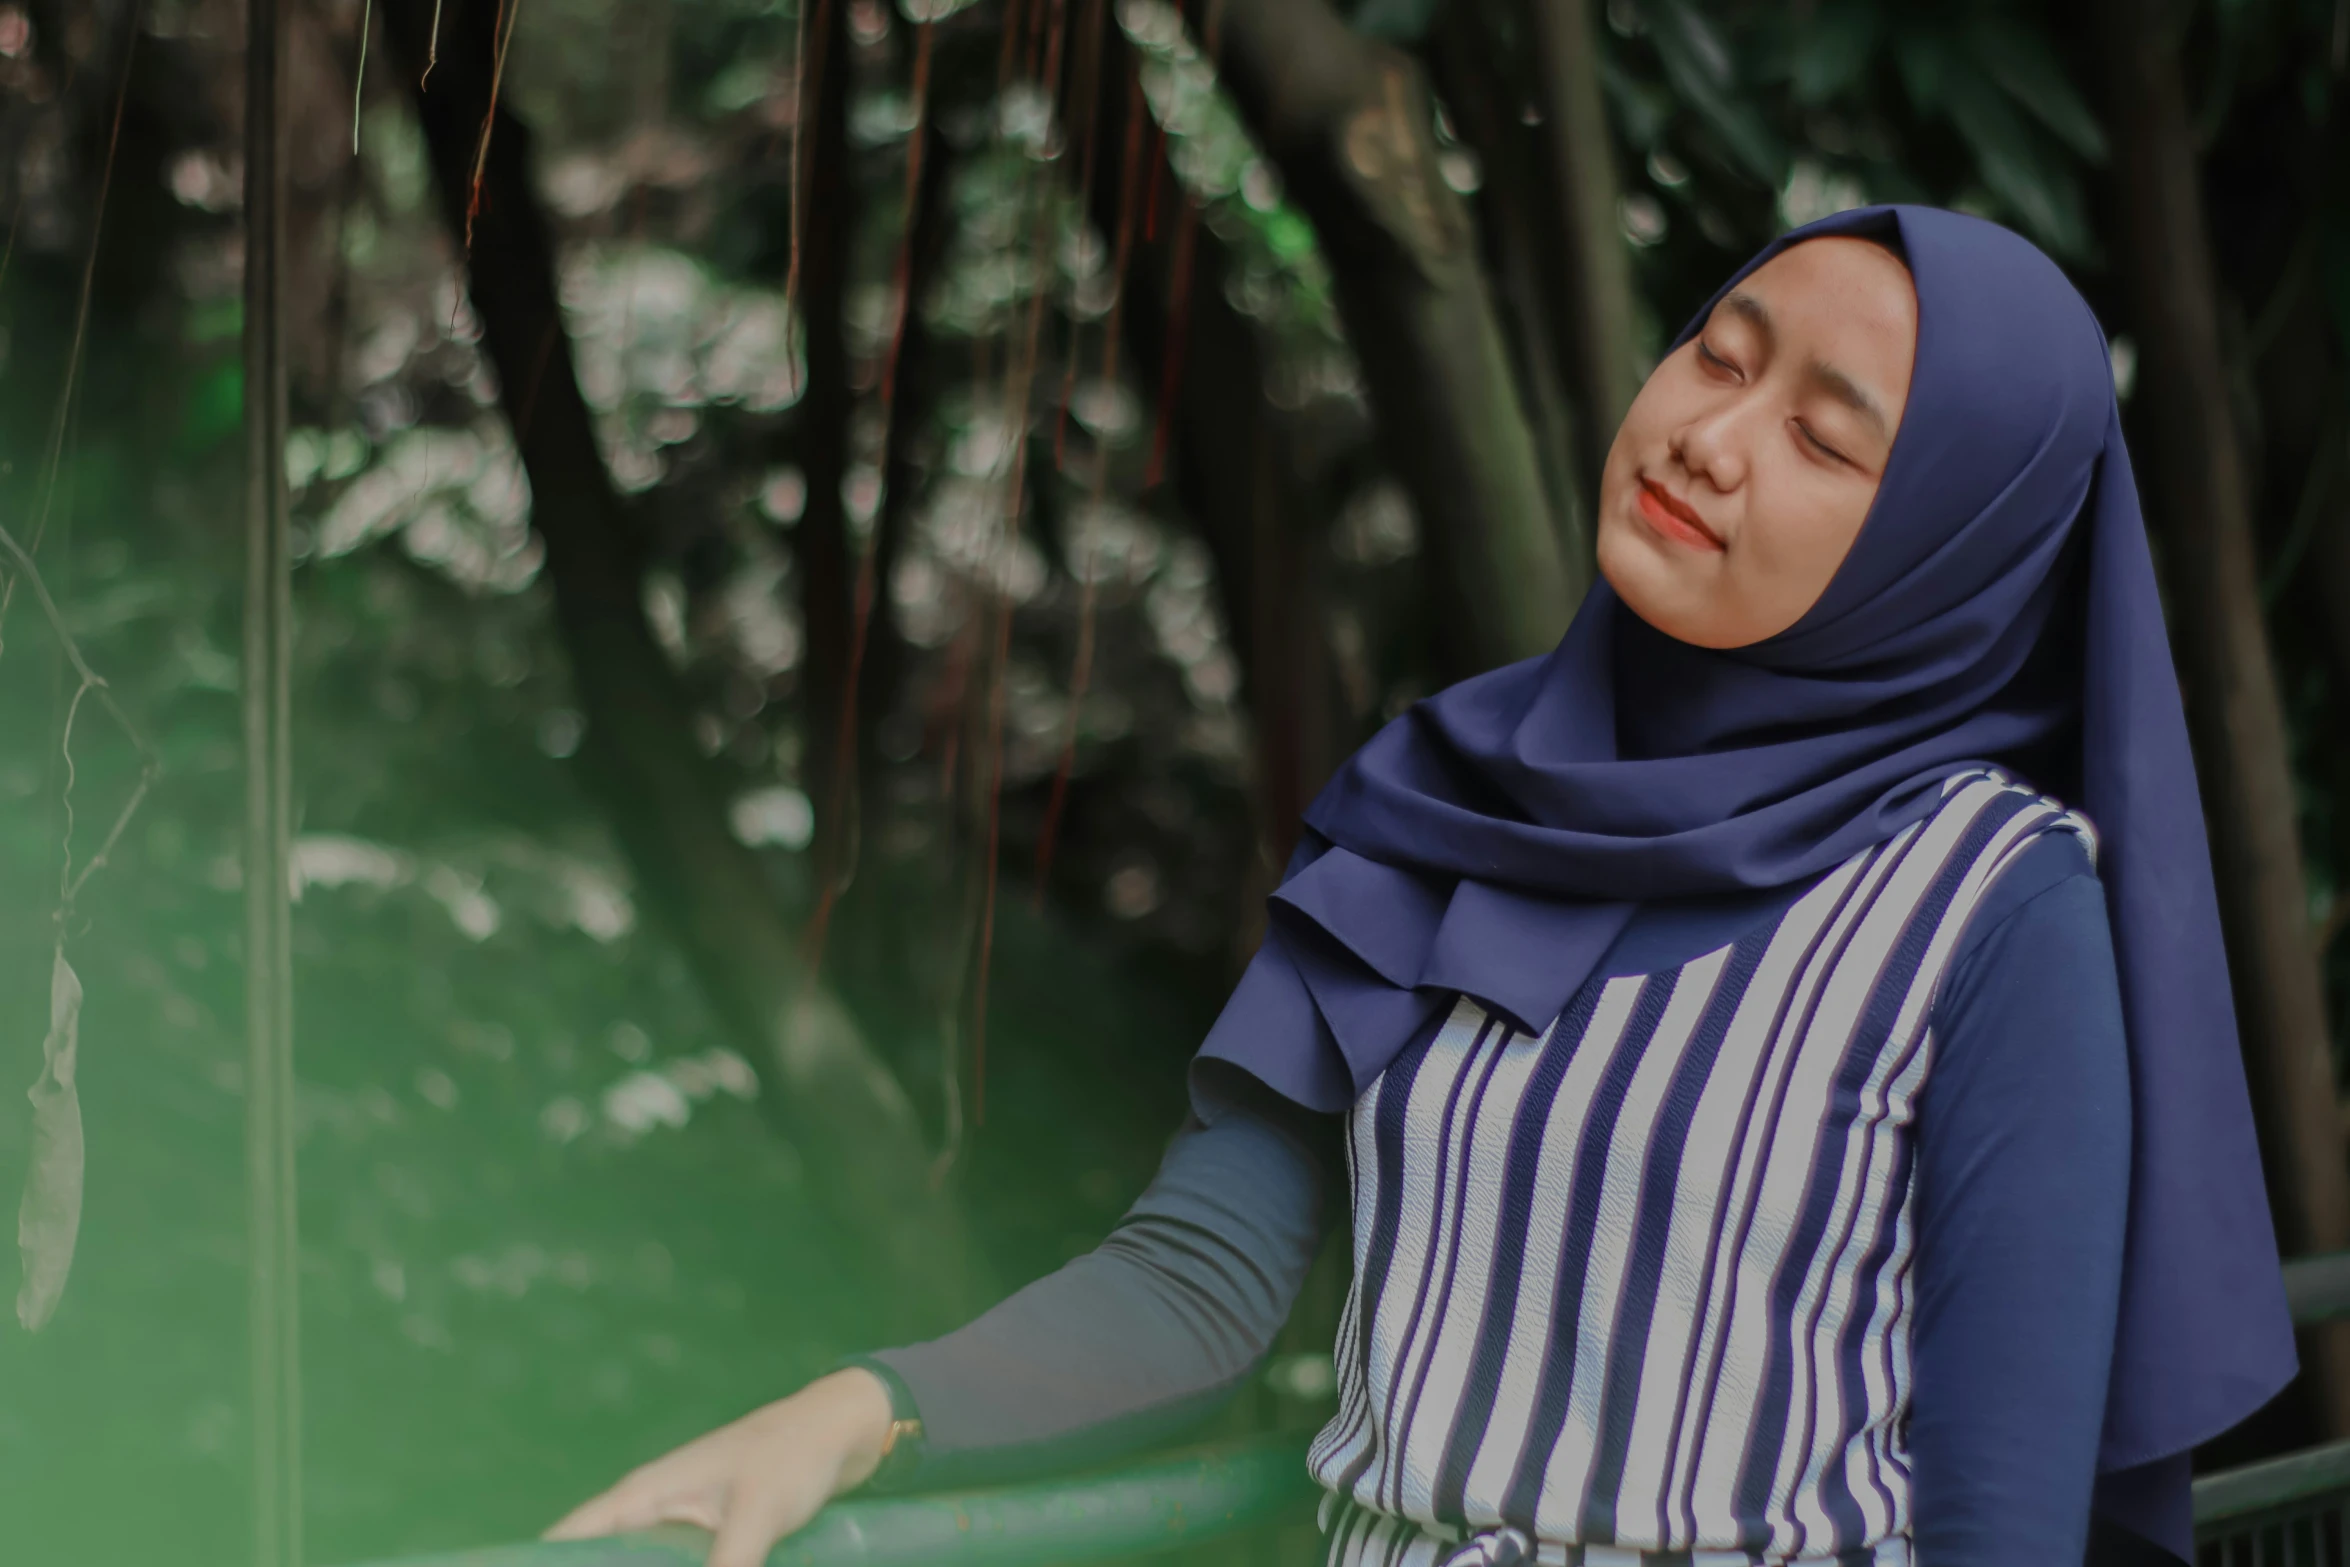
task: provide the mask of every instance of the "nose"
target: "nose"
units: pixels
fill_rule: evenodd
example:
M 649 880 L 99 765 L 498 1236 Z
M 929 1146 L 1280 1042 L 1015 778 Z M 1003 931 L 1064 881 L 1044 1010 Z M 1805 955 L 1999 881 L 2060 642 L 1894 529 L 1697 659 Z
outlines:
M 1751 418 L 1753 411 L 1747 398 L 1731 397 L 1686 421 L 1674 433 L 1669 447 L 1685 469 L 1722 493 L 1734 490 L 1743 482 L 1752 446 Z

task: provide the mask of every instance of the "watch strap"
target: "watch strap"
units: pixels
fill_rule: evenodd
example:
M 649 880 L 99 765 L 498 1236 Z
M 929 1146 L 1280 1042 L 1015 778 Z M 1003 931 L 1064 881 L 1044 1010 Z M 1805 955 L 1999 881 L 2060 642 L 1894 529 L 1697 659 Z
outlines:
M 921 1466 L 925 1438 L 921 1416 L 909 1387 L 893 1368 L 871 1355 L 847 1356 L 838 1369 L 856 1368 L 866 1371 L 880 1381 L 888 1397 L 892 1420 L 882 1445 L 879 1463 L 862 1489 L 885 1491 L 903 1486 Z

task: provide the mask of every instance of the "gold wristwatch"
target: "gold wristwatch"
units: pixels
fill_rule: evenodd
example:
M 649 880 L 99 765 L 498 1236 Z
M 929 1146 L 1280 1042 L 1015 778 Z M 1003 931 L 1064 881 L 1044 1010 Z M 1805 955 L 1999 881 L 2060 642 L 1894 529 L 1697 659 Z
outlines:
M 882 1443 L 876 1468 L 864 1484 L 867 1489 L 886 1490 L 901 1482 L 919 1463 L 925 1429 L 909 1389 L 890 1367 L 870 1357 L 854 1356 L 843 1363 L 867 1371 L 883 1384 L 893 1416 Z
M 879 1454 L 881 1463 L 886 1464 L 897 1450 L 901 1440 L 919 1439 L 923 1432 L 922 1421 L 918 1418 L 894 1418 L 885 1435 Z

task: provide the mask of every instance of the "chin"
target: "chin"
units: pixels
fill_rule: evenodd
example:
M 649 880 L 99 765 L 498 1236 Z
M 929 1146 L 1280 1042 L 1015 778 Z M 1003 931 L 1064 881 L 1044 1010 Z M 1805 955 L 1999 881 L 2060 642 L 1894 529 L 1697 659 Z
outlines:
M 1660 558 L 1653 542 L 1635 525 L 1610 517 L 1601 526 L 1595 549 L 1597 570 L 1627 607 L 1652 625 L 1671 634 L 1670 623 L 1678 619 L 1669 608 L 1682 595 L 1674 591 L 1670 563 Z
M 1707 613 L 1704 595 L 1693 590 L 1646 532 L 1633 524 L 1610 519 L 1602 524 L 1595 552 L 1599 572 L 1626 607 L 1656 631 L 1675 640 L 1706 648 L 1731 645 L 1705 633 L 1717 618 Z

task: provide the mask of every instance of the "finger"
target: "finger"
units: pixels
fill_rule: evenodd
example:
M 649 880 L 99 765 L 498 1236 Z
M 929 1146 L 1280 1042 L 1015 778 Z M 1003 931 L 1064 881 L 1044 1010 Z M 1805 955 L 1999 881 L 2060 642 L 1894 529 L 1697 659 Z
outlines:
M 730 1454 L 741 1441 L 739 1423 L 709 1433 L 633 1470 L 604 1493 L 588 1501 L 556 1523 L 541 1537 L 550 1541 L 575 1540 L 649 1528 L 664 1521 L 687 1522 L 715 1531 L 722 1515 L 725 1478 L 735 1466 Z
M 598 1537 L 648 1528 L 673 1516 L 669 1509 L 685 1495 L 656 1477 L 640 1474 L 629 1478 L 577 1508 L 545 1532 L 542 1538 L 551 1541 L 573 1540 Z M 705 1507 L 704 1514 L 713 1520 L 704 1527 L 714 1526 L 716 1510 Z M 678 1521 L 695 1522 L 698 1518 L 679 1516 Z
M 542 1533 L 541 1539 L 548 1541 L 580 1540 L 612 1534 L 624 1527 L 618 1520 L 625 1506 L 619 1486 L 588 1500 L 565 1515 Z
M 659 1504 L 654 1522 L 687 1524 L 714 1534 L 721 1528 L 726 1511 L 715 1494 L 707 1488 L 671 1497 Z
M 762 1567 L 776 1542 L 805 1523 L 813 1510 L 795 1488 L 737 1486 L 707 1561 L 707 1567 Z

